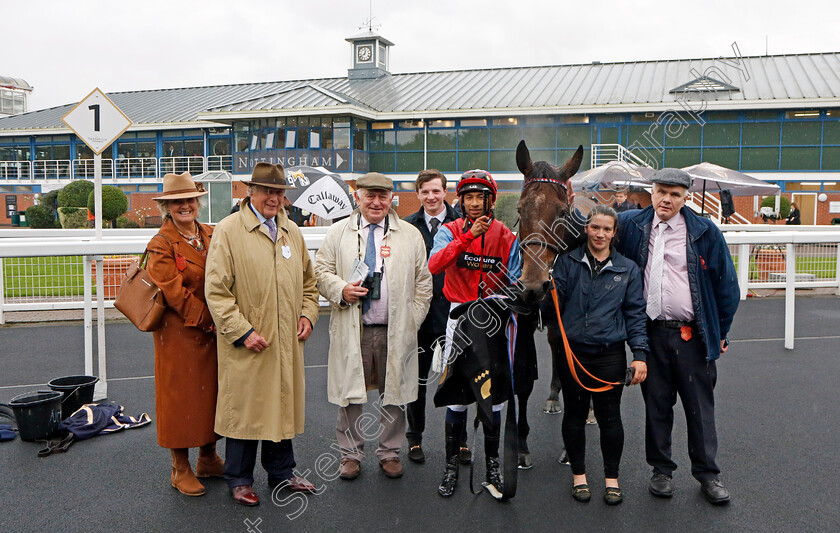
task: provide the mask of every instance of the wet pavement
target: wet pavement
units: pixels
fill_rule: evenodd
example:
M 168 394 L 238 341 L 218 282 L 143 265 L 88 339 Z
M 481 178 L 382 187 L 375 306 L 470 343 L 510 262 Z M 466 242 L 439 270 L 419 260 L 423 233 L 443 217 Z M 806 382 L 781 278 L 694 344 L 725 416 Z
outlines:
M 460 485 L 452 499 L 442 499 L 435 493 L 443 467 L 443 411 L 428 407 L 425 447 L 428 460 L 422 466 L 405 462 L 405 476 L 395 480 L 384 477 L 371 453 L 364 463 L 361 477 L 351 482 L 335 479 L 334 427 L 336 407 L 326 401 L 326 364 L 328 344 L 328 317 L 323 315 L 306 347 L 307 420 L 305 433 L 294 440 L 298 466 L 323 492 L 316 496 L 279 494 L 272 502 L 264 471 L 257 466 L 255 488 L 264 501 L 258 508 L 244 508 L 233 503 L 222 480 L 206 480 L 207 494 L 196 499 L 181 495 L 169 485 L 169 454 L 157 446 L 154 425 L 76 443 L 67 453 L 37 459 L 38 443 L 16 441 L 0 443 L 0 523 L 5 531 L 226 531 L 251 533 L 297 529 L 312 531 L 593 531 L 840 531 L 840 490 L 837 485 L 840 411 L 835 393 L 840 375 L 840 297 L 797 297 L 796 350 L 784 350 L 784 300 L 776 297 L 743 301 L 731 332 L 732 348 L 718 363 L 717 412 L 722 478 L 734 498 L 729 506 L 713 507 L 705 501 L 690 473 L 682 411 L 678 405 L 674 435 L 675 495 L 671 500 L 657 500 L 647 493 L 649 470 L 644 461 L 644 414 L 640 391 L 636 387 L 626 390 L 622 409 L 626 435 L 620 480 L 626 499 L 620 507 L 604 505 L 597 426 L 587 426 L 588 471 L 594 499 L 585 505 L 570 498 L 571 471 L 556 462 L 561 448 L 560 417 L 540 412 L 549 387 L 548 350 L 544 334 L 538 334 L 541 378 L 529 403 L 534 469 L 520 472 L 518 494 L 513 501 L 501 505 L 486 494 L 470 495 L 467 469 L 462 468 Z M 37 324 L 0 326 L 0 402 L 41 387 L 52 378 L 83 373 L 83 326 L 78 320 Z M 124 321 L 111 321 L 106 328 L 110 401 L 124 405 L 128 414 L 149 413 L 154 419 L 153 339 Z M 476 465 L 476 478 L 482 480 L 484 467 Z

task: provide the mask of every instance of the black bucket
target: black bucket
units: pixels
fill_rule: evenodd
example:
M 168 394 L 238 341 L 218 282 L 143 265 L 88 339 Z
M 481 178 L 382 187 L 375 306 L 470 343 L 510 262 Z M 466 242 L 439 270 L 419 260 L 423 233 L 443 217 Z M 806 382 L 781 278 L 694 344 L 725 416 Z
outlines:
M 62 419 L 70 417 L 76 411 L 84 404 L 92 403 L 93 399 L 95 384 L 99 381 L 99 377 L 80 375 L 53 379 L 48 384 L 53 391 L 58 391 L 64 393 L 64 398 L 62 401 Z
M 62 419 L 61 410 L 62 393 L 55 391 L 31 391 L 15 397 L 8 404 L 13 410 L 19 431 L 20 439 L 27 440 L 46 439 L 58 432 L 59 424 Z

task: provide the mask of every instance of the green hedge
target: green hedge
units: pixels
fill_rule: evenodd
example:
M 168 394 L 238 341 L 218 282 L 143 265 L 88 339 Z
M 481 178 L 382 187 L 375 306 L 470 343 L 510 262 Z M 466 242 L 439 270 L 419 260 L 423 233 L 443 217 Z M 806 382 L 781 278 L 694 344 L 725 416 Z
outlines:
M 520 197 L 520 193 L 501 193 L 497 199 L 495 206 L 495 217 L 506 225 L 512 231 L 516 232 L 514 226 L 518 220 L 519 216 L 517 210 L 517 208 Z
M 782 195 L 780 198 L 779 219 L 786 219 L 790 212 L 791 207 L 791 203 L 789 199 Z M 766 196 L 762 201 L 760 207 L 768 207 L 775 208 L 776 196 Z
M 86 207 L 89 194 L 94 190 L 94 184 L 90 181 L 82 179 L 78 179 L 65 186 L 58 192 L 57 199 L 57 203 L 58 207 Z
M 29 227 L 37 229 L 49 229 L 59 227 L 58 221 L 56 219 L 54 214 L 47 206 L 41 205 L 35 205 L 27 208 L 25 213 L 27 223 Z
M 110 185 L 104 185 L 102 188 L 102 220 L 115 221 L 119 216 L 124 214 L 128 208 L 128 202 L 126 194 L 120 188 Z M 92 190 L 88 196 L 86 204 L 91 213 L 95 214 L 95 195 Z
M 88 213 L 86 208 L 70 207 L 59 207 L 58 212 L 59 220 L 62 228 L 67 229 L 71 229 L 88 228 L 88 222 L 87 217 Z

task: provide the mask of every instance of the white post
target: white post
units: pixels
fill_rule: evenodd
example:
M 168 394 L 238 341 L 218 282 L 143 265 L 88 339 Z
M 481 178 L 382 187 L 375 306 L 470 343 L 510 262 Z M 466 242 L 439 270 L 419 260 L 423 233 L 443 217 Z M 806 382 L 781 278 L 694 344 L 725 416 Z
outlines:
M 789 242 L 786 246 L 786 274 L 785 278 L 786 282 L 785 293 L 785 336 L 784 347 L 790 350 L 794 349 L 795 300 L 795 288 L 796 270 L 794 244 Z
M 738 247 L 738 277 L 740 293 L 740 300 L 746 300 L 748 292 L 749 272 L 749 263 L 750 259 L 749 254 L 750 248 L 750 244 L 740 244 Z
M 98 240 L 102 238 L 102 161 L 101 154 L 94 154 L 94 184 L 95 186 L 94 193 L 95 223 L 95 238 Z
M 95 387 L 94 396 L 94 400 L 99 400 L 107 398 L 107 383 L 105 341 L 105 328 L 104 305 L 105 292 L 104 287 L 104 256 L 96 256 L 96 271 L 97 281 L 96 285 L 97 293 L 97 347 L 98 363 L 97 367 L 99 380 Z
M 85 363 L 85 375 L 93 375 L 92 329 L 92 301 L 91 256 L 83 256 L 84 307 L 84 341 Z
M 99 400 L 107 398 L 105 339 L 104 296 L 104 272 L 103 268 L 104 258 L 99 255 L 96 266 L 97 280 L 96 288 L 97 292 L 97 349 L 99 382 L 95 385 L 94 399 Z M 94 154 L 94 178 L 95 236 L 96 240 L 102 240 L 102 167 L 101 154 Z
M 840 296 L 840 243 L 837 243 L 836 262 L 836 268 L 835 279 L 837 282 L 837 289 L 836 294 Z M 0 310 L 0 318 L 2 315 L 2 310 Z M 0 272 L 0 276 L 2 276 L 2 272 Z M 2 298 L 2 295 L 0 295 L 0 298 Z
M 4 262 L 2 258 L 0 258 L 0 325 L 5 324 L 3 311 L 4 303 L 5 292 L 4 277 Z
M 428 168 L 427 160 L 428 148 L 428 119 L 423 119 L 424 127 L 424 143 L 423 164 L 424 169 Z

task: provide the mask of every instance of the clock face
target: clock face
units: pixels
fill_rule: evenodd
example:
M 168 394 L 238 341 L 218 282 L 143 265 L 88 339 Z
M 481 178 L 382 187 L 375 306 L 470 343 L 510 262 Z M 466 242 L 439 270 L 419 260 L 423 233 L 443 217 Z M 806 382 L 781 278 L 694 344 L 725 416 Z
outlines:
M 371 45 L 357 46 L 357 61 L 361 63 L 368 62 L 372 61 L 372 50 L 373 50 Z

